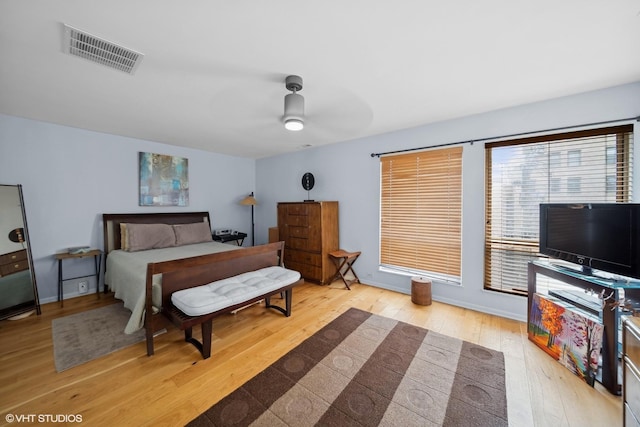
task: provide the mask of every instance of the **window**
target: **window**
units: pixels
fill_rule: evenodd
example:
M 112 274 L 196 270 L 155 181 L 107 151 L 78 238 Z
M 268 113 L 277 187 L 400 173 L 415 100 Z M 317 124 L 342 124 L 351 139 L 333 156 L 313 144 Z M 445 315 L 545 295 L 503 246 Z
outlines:
M 606 152 L 606 164 L 609 165 L 615 165 L 616 163 L 616 147 L 610 146 L 605 148 Z
M 486 145 L 486 218 L 485 241 L 485 289 L 525 295 L 527 291 L 527 262 L 538 258 L 539 204 L 555 202 L 627 202 L 631 200 L 633 125 L 621 126 L 491 143 Z M 563 167 L 557 160 L 566 155 L 568 167 Z M 611 158 L 615 159 L 614 164 L 609 164 Z M 559 182 L 567 183 L 563 188 Z
M 581 177 L 568 177 L 567 180 L 567 192 L 570 193 L 581 193 Z
M 382 268 L 409 274 L 419 274 L 441 280 L 459 283 L 460 277 L 462 182 L 462 147 L 458 147 L 381 157 L 381 212 L 380 235 L 380 264 Z
M 567 152 L 567 160 L 568 166 L 573 167 L 577 167 L 581 165 L 581 150 L 571 150 Z

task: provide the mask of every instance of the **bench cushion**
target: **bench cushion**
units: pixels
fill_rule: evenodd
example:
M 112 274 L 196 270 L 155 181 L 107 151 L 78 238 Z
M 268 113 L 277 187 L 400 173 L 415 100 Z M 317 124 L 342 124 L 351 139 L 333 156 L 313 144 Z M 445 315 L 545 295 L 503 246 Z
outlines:
M 184 313 L 190 316 L 199 316 L 215 312 L 276 290 L 294 283 L 300 279 L 300 273 L 292 270 L 277 266 L 273 266 L 249 272 L 213 282 L 208 284 L 174 292 L 171 297 L 172 304 Z

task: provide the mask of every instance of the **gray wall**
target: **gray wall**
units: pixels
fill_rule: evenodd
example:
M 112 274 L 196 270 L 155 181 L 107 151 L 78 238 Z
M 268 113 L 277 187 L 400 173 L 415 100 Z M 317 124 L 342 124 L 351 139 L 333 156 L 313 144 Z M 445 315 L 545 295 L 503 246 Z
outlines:
M 39 294 L 42 302 L 55 301 L 57 294 L 57 264 L 52 255 L 71 246 L 88 245 L 102 249 L 103 241 L 101 214 L 106 213 L 198 211 L 209 211 L 215 228 L 232 228 L 250 232 L 250 211 L 248 207 L 239 205 L 239 201 L 254 189 L 256 161 L 152 142 L 93 132 L 4 115 L 0 115 L 0 184 L 22 184 Z M 189 158 L 190 203 L 188 207 L 138 207 L 138 152 L 150 152 Z M 92 262 L 65 261 L 64 269 L 65 277 L 92 272 Z M 77 294 L 77 283 L 71 281 L 66 283 L 64 291 L 67 298 Z M 89 292 L 95 291 L 95 280 L 91 278 Z M 7 234 L 0 229 L 0 240 Z
M 633 84 L 457 119 L 356 140 L 258 160 L 256 166 L 256 196 L 261 203 L 257 208 L 256 243 L 265 242 L 267 238 L 267 228 L 277 225 L 276 206 L 278 201 L 300 201 L 307 198 L 307 193 L 301 187 L 300 180 L 305 171 L 312 172 L 317 180 L 309 198 L 317 200 L 337 200 L 340 204 L 340 246 L 346 250 L 363 251 L 355 268 L 363 282 L 409 294 L 411 278 L 379 271 L 379 160 L 369 155 L 373 153 L 536 131 L 640 116 L 640 81 Z M 438 284 L 433 286 L 433 299 L 520 320 L 526 319 L 526 298 L 483 290 L 484 226 L 484 171 L 485 151 L 483 143 L 464 144 L 463 165 L 463 209 L 462 286 Z M 640 193 L 637 183 L 640 170 L 636 167 L 636 193 Z M 636 141 L 640 129 L 636 123 Z
M 259 204 L 256 208 L 256 245 L 268 241 L 268 228 L 277 225 L 276 206 L 278 201 L 300 201 L 309 197 L 299 184 L 303 172 L 315 173 L 316 185 L 309 195 L 314 200 L 336 200 L 340 202 L 340 240 L 342 248 L 364 252 L 354 267 L 365 283 L 410 294 L 410 278 L 378 271 L 379 215 L 379 159 L 370 157 L 370 153 L 432 145 L 640 116 L 640 82 L 632 84 L 463 118 L 254 161 L 147 141 L 87 131 L 4 115 L 0 115 L 0 184 L 22 184 L 40 295 L 43 302 L 55 300 L 57 285 L 57 266 L 52 255 L 70 246 L 87 245 L 102 247 L 101 213 L 205 210 L 211 213 L 213 226 L 250 232 L 250 209 L 237 203 L 248 193 L 255 190 Z M 499 294 L 483 290 L 484 188 L 484 147 L 482 143 L 464 146 L 463 169 L 463 251 L 462 286 L 434 285 L 433 299 L 521 320 L 526 318 L 526 298 Z M 190 182 L 190 206 L 186 208 L 155 208 L 138 206 L 138 172 L 137 159 L 139 150 L 189 158 Z M 70 265 L 68 275 L 86 272 L 87 265 Z M 65 296 L 72 297 L 78 292 L 74 281 L 65 286 Z M 640 193 L 638 182 L 640 171 L 636 166 L 636 194 Z M 636 122 L 636 141 L 640 129 Z M 95 290 L 95 282 L 91 281 L 89 286 Z

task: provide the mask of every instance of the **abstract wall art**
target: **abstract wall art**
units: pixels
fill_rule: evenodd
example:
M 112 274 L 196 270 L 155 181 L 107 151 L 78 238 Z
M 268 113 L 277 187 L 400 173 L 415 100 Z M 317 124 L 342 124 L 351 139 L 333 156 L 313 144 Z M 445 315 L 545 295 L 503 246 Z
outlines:
M 151 153 L 139 152 L 139 206 L 189 206 L 189 199 L 188 159 L 174 156 Z

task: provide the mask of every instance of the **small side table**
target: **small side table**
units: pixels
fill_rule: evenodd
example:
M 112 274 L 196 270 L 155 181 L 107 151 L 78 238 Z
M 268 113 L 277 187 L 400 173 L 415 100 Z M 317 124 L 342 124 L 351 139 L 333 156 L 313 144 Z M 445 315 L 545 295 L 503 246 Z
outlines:
M 244 240 L 247 236 L 247 233 L 237 232 L 236 234 L 232 234 L 212 235 L 213 240 L 216 241 L 223 243 L 234 241 L 235 241 L 238 246 L 242 246 Z
M 432 281 L 427 278 L 419 276 L 411 277 L 411 300 L 414 304 L 427 306 L 432 304 Z
M 77 279 L 79 278 L 96 276 L 96 293 L 99 299 L 100 295 L 99 289 L 100 287 L 100 270 L 102 255 L 102 251 L 98 249 L 92 249 L 87 252 L 74 254 L 66 253 L 56 253 L 55 257 L 58 261 L 58 300 L 63 308 L 63 282 L 69 280 Z M 78 259 L 92 256 L 94 259 L 95 273 L 86 275 L 64 278 L 63 271 L 63 260 L 70 259 Z
M 350 289 L 350 284 L 355 283 L 361 283 L 357 275 L 353 269 L 353 265 L 362 252 L 350 252 L 340 249 L 341 250 L 333 251 L 328 254 L 336 266 L 337 271 L 331 282 L 335 281 L 339 276 L 346 286 L 349 291 Z M 344 277 L 350 270 L 353 275 L 355 280 L 348 280 Z

